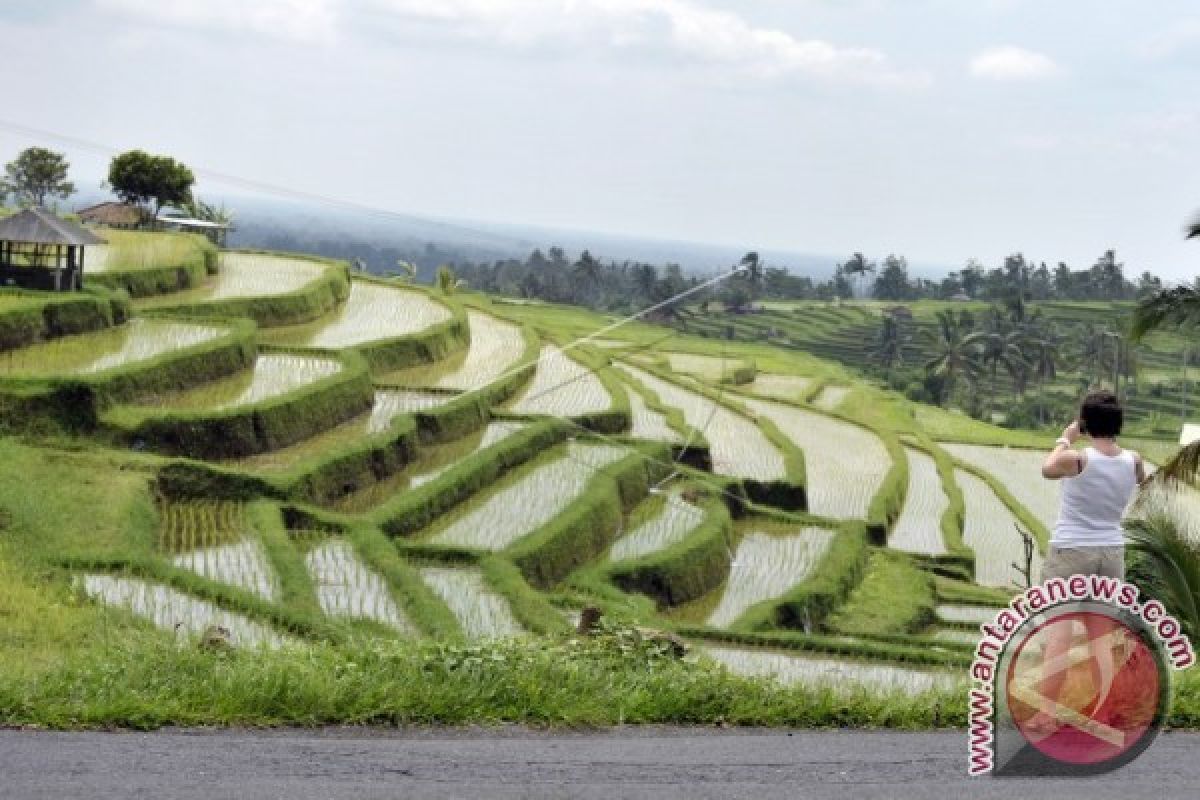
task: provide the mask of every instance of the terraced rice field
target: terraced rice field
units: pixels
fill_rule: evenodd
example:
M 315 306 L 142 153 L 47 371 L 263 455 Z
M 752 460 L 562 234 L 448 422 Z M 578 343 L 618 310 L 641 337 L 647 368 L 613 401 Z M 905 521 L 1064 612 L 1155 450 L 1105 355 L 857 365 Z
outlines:
M 713 469 L 717 474 L 766 481 L 785 480 L 786 470 L 783 456 L 752 420 L 717 403 L 705 396 L 685 389 L 641 369 L 625 364 L 618 364 L 619 369 L 653 392 L 665 405 L 676 408 L 682 413 L 687 423 L 704 435 L 710 444 Z
M 812 402 L 818 408 L 828 411 L 836 410 L 842 403 L 850 393 L 850 389 L 845 387 L 831 386 L 823 389 Z
M 347 542 L 330 540 L 316 546 L 305 555 L 305 564 L 313 582 L 320 607 L 328 616 L 364 619 L 375 621 L 406 635 L 415 635 L 416 629 L 398 607 L 384 579 L 366 566 Z
M 349 295 L 342 307 L 317 323 L 281 333 L 281 339 L 298 346 L 331 349 L 352 347 L 367 343 L 417 334 L 437 324 L 451 319 L 451 312 L 447 307 L 423 292 L 357 280 L 352 282 Z
M 1060 495 L 1060 483 L 1042 478 L 1041 467 L 1046 456 L 1044 452 L 1034 450 L 952 443 L 942 443 L 942 447 L 957 459 L 991 475 L 1023 506 L 1027 509 L 1051 532 L 1054 528 L 1058 515 Z
M 416 462 L 383 480 L 358 489 L 343 496 L 334 503 L 335 509 L 347 513 L 367 513 L 405 489 L 414 488 L 430 481 L 468 456 L 502 441 L 514 433 L 527 427 L 527 423 L 516 421 L 495 421 L 486 426 L 484 430 L 450 443 L 422 448 Z
M 882 485 L 892 462 L 880 438 L 864 428 L 804 409 L 755 398 L 744 398 L 741 402 L 754 413 L 770 420 L 805 453 L 808 505 L 811 513 L 833 518 L 860 519 L 866 518 L 871 501 Z
M 703 647 L 704 653 L 736 674 L 752 677 L 771 678 L 783 684 L 832 689 L 840 693 L 848 693 L 865 689 L 911 693 L 921 693 L 937 689 L 953 688 L 961 682 L 961 678 L 953 673 L 921 670 L 911 668 L 791 654 L 774 651 L 711 645 Z
M 237 543 L 199 549 L 175 556 L 172 560 L 175 566 L 192 571 L 208 579 L 236 586 L 247 590 L 269 601 L 277 600 L 279 593 L 278 581 L 261 545 L 255 540 L 245 540 Z
M 738 358 L 676 353 L 668 353 L 666 357 L 670 368 L 673 372 L 691 375 L 705 382 L 713 384 L 719 383 L 728 375 L 740 367 L 748 365 L 746 361 Z
M 208 579 L 242 588 L 270 601 L 277 599 L 279 592 L 278 580 L 261 545 L 255 537 L 246 519 L 244 506 L 240 503 L 225 501 L 196 501 L 163 504 L 160 509 L 159 545 L 162 550 L 172 554 L 171 560 L 175 566 L 192 571 Z
M 239 298 L 276 296 L 296 291 L 320 277 L 327 265 L 305 259 L 285 256 L 230 252 L 222 252 L 220 258 L 219 273 L 209 279 L 205 286 L 181 292 L 137 300 L 137 305 L 142 308 L 218 301 Z
M 650 408 L 645 399 L 635 387 L 626 384 L 626 391 L 629 396 L 632 422 L 630 432 L 631 436 L 642 439 L 672 443 L 682 443 L 683 439 L 669 424 L 665 415 Z
M 434 385 L 441 388 L 469 391 L 479 389 L 495 381 L 517 367 L 521 359 L 525 346 L 520 327 L 479 311 L 471 310 L 467 313 L 471 339 L 465 358 L 458 367 L 440 377 Z
M 201 409 L 214 412 L 236 408 L 277 397 L 337 374 L 342 368 L 340 361 L 330 357 L 289 354 L 259 354 L 252 370 L 180 392 L 165 395 L 159 399 L 161 406 L 177 409 Z
M 1024 549 L 1021 537 L 1016 527 L 1018 521 L 986 482 L 965 470 L 956 469 L 955 480 L 962 491 L 965 503 L 965 516 L 963 536 L 963 543 L 976 553 L 976 581 L 982 585 L 1010 587 L 1021 578 L 1012 564 L 1024 564 Z M 1034 549 L 1032 576 L 1036 582 L 1041 570 L 1041 555 Z
M 628 455 L 630 451 L 626 447 L 570 442 L 564 455 L 545 461 L 504 480 L 463 511 L 452 513 L 446 521 L 435 524 L 430 543 L 500 551 L 538 528 L 562 512 L 579 497 L 598 470 Z
M 928 555 L 940 555 L 947 552 L 940 525 L 942 517 L 949 507 L 949 501 L 942 486 L 934 458 L 921 451 L 913 448 L 905 448 L 909 469 L 909 480 L 904 507 L 889 536 L 888 545 L 895 549 Z
M 229 631 L 232 645 L 243 647 L 266 647 L 275 648 L 292 643 L 269 628 L 242 615 L 226 611 L 207 601 L 190 596 L 171 587 L 147 582 L 139 579 L 118 577 L 104 574 L 86 574 L 80 581 L 83 591 L 91 598 L 110 606 L 125 608 L 135 614 L 148 620 L 161 629 L 174 632 L 181 637 L 197 637 L 203 634 L 209 626 L 221 626 Z
M 61 337 L 26 347 L 6 351 L 0 354 L 0 373 L 16 376 L 87 375 L 137 363 L 208 342 L 227 334 L 227 329 L 217 325 L 135 318 L 123 325 L 95 332 Z
M 773 525 L 771 530 L 760 530 L 752 523 L 736 550 L 724 591 L 715 609 L 707 620 L 707 624 L 717 627 L 728 627 L 753 606 L 765 601 L 781 597 L 808 577 L 818 565 L 833 539 L 835 533 L 824 528 L 809 527 L 782 534 Z
M 660 551 L 683 540 L 704 521 L 704 512 L 698 507 L 684 500 L 676 490 L 654 496 L 643 503 L 635 513 L 630 531 L 615 542 L 610 551 L 610 560 L 617 561 L 637 558 Z
M 457 619 L 466 637 L 470 639 L 484 639 L 510 637 L 522 634 L 523 630 L 513 614 L 507 600 L 488 587 L 479 569 L 438 567 L 420 568 L 421 578 L 449 608 Z
M 759 372 L 756 376 L 754 381 L 740 388 L 762 397 L 797 401 L 803 398 L 812 387 L 812 379 L 799 376 L 764 373 Z
M 374 396 L 374 405 L 369 412 L 315 436 L 285 448 L 241 459 L 234 459 L 224 462 L 246 469 L 267 471 L 287 469 L 309 459 L 326 454 L 331 450 L 387 431 L 398 416 L 411 411 L 414 403 L 413 393 L 406 390 L 376 389 Z
M 571 417 L 608 410 L 612 405 L 612 399 L 598 378 L 590 371 L 554 346 L 545 346 L 541 349 L 536 373 L 523 393 L 510 406 L 511 411 L 521 414 L 537 414 L 561 417 Z

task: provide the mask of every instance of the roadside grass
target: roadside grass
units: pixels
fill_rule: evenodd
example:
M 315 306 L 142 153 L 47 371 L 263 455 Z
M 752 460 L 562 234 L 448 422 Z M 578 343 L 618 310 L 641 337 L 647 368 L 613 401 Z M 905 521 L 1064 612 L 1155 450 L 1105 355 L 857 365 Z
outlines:
M 76 648 L 69 658 L 38 670 L 0 673 L 0 724 L 65 728 L 117 726 L 144 729 L 165 725 L 478 724 L 519 723 L 555 727 L 627 724 L 780 725 L 811 727 L 882 727 L 912 729 L 964 724 L 966 703 L 962 692 L 936 692 L 918 695 L 784 687 L 771 681 L 737 677 L 703 659 L 675 660 L 629 636 L 552 639 L 535 648 L 518 639 L 474 645 L 382 641 L 351 643 L 337 649 L 325 646 L 275 652 L 255 651 L 212 652 L 174 646 L 165 637 L 131 629 L 120 640 Z

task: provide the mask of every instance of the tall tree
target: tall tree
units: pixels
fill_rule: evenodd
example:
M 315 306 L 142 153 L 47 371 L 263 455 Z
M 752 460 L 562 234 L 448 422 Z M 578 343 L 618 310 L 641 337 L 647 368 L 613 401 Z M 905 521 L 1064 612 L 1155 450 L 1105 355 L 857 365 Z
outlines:
M 979 376 L 980 368 L 979 358 L 981 334 L 973 331 L 975 319 L 967 312 L 944 310 L 936 313 L 937 327 L 924 333 L 927 345 L 935 354 L 924 365 L 927 373 L 940 379 L 947 396 L 961 378 L 973 384 Z
M 875 263 L 869 260 L 860 252 L 855 252 L 852 257 L 840 266 L 842 273 L 847 276 L 858 276 L 858 282 L 860 286 L 860 292 L 857 294 L 862 294 L 861 290 L 862 284 L 865 280 L 867 273 L 874 273 L 876 269 Z
M 108 182 L 113 191 L 124 201 L 147 209 L 151 219 L 156 219 L 162 208 L 168 205 L 185 206 L 192 201 L 191 189 L 194 183 L 194 175 L 189 168 L 169 157 L 152 155 L 139 150 L 133 150 L 114 157 L 110 165 Z
M 23 151 L 11 162 L 6 165 L 0 197 L 6 194 L 14 195 L 18 203 L 25 205 L 44 206 L 48 198 L 57 197 L 65 199 L 75 192 L 75 185 L 67 180 L 69 165 L 64 155 L 41 147 L 30 147 Z
M 872 354 L 875 359 L 884 370 L 889 373 L 894 368 L 902 364 L 904 360 L 904 349 L 910 338 L 896 315 L 888 313 L 883 319 L 879 338 Z
M 873 288 L 874 297 L 881 300 L 900 301 L 911 299 L 913 288 L 909 281 L 906 258 L 890 254 L 884 261 L 878 277 Z

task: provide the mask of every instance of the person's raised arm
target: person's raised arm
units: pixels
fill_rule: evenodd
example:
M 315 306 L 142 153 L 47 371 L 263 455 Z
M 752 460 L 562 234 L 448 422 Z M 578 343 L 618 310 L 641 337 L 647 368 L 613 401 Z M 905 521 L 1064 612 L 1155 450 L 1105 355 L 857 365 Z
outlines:
M 1042 466 L 1042 474 L 1045 479 L 1054 480 L 1077 476 L 1082 470 L 1081 455 L 1071 448 L 1080 435 L 1078 419 L 1064 429 L 1063 434 L 1055 443 L 1055 448 L 1047 457 Z

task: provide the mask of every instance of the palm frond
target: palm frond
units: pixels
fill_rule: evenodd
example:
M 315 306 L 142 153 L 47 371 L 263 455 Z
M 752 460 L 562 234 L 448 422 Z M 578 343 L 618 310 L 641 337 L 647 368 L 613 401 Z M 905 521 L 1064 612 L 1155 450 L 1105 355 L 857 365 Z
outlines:
M 1184 285 L 1158 291 L 1141 301 L 1135 309 L 1131 323 L 1130 333 L 1133 340 L 1138 341 L 1151 331 L 1165 326 L 1180 327 L 1188 327 L 1200 325 L 1200 290 L 1193 286 Z
M 1158 598 L 1181 623 L 1190 635 L 1200 632 L 1200 552 L 1181 528 L 1181 522 L 1170 514 L 1156 512 L 1126 520 L 1124 525 L 1130 549 L 1143 555 L 1156 583 L 1165 594 Z
M 1152 483 L 1162 486 L 1175 482 L 1189 486 L 1196 485 L 1200 478 L 1200 440 L 1184 447 L 1169 461 L 1160 467 L 1150 479 Z
M 1186 233 L 1186 238 L 1200 237 L 1200 217 L 1187 226 Z

